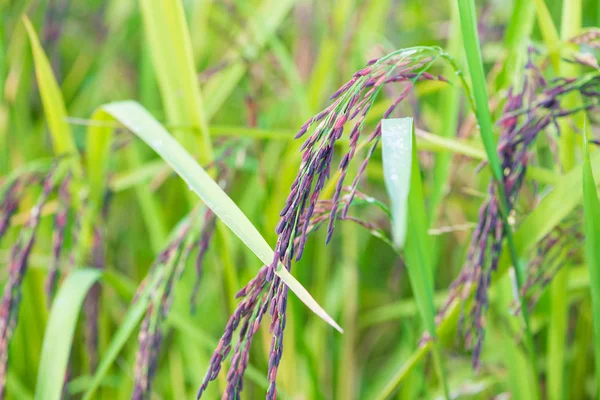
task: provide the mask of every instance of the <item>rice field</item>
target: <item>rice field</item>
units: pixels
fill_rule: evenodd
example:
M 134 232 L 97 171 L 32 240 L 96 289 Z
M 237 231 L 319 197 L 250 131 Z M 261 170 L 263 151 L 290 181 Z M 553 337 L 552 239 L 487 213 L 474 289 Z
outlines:
M 600 207 L 597 182 L 600 177 L 600 2 L 592 0 L 336 0 L 226 0 L 52 1 L 0 0 L 0 400 L 117 399 L 149 400 L 172 399 L 490 399 L 600 399 Z

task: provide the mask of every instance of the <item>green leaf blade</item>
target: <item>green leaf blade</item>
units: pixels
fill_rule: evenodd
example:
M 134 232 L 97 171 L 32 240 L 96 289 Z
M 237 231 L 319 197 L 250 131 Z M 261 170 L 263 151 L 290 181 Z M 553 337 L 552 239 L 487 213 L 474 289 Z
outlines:
M 394 245 L 399 249 L 406 239 L 405 254 L 406 266 L 414 296 L 425 327 L 434 341 L 434 357 L 437 372 L 443 387 L 446 398 L 450 398 L 446 375 L 443 366 L 439 343 L 436 342 L 436 333 L 432 266 L 430 254 L 432 247 L 428 232 L 428 225 L 423 194 L 423 189 L 416 148 L 416 141 L 414 131 L 414 123 L 412 118 L 382 120 L 382 146 L 384 173 L 385 181 L 392 205 L 392 221 L 394 237 Z
M 202 200 L 256 255 L 265 265 L 269 265 L 273 262 L 274 253 L 264 238 L 233 201 L 195 160 L 191 156 L 169 133 L 161 124 L 157 121 L 138 103 L 131 101 L 125 101 L 106 105 L 102 108 L 133 132 L 161 156 Z M 275 272 L 309 309 L 337 330 L 343 332 L 339 326 L 289 272 L 280 264 Z
M 382 122 L 382 153 L 384 169 L 384 179 L 387 191 L 391 201 L 393 243 L 399 249 L 403 248 L 406 240 L 407 223 L 408 199 L 410 187 L 411 174 L 413 138 L 410 131 L 412 128 L 412 118 L 404 119 L 384 119 Z
M 100 279 L 101 275 L 100 271 L 89 269 L 80 269 L 70 274 L 60 289 L 53 304 L 45 333 L 37 380 L 35 400 L 60 400 L 63 386 L 78 315 L 89 289 Z
M 586 144 L 584 146 L 585 156 L 583 167 L 582 179 L 583 187 L 583 199 L 584 221 L 586 259 L 590 275 L 590 285 L 592 301 L 594 336 L 594 351 L 596 370 L 596 379 L 598 387 L 600 387 L 600 204 L 597 193 L 596 185 Z
M 208 124 L 193 58 L 191 40 L 181 0 L 139 0 L 152 60 L 166 111 L 170 123 L 180 126 L 188 126 L 193 129 L 192 133 L 198 135 L 197 141 L 193 139 L 189 132 L 182 132 L 178 136 L 185 144 L 187 149 L 191 151 L 194 145 L 202 164 L 212 162 L 213 154 Z
M 68 155 L 75 158 L 74 164 L 74 172 L 77 178 L 81 176 L 81 169 L 77 159 L 79 155 L 72 133 L 71 129 L 67 121 L 66 107 L 61 93 L 48 59 L 41 45 L 38 37 L 31 23 L 27 17 L 23 15 L 23 22 L 27 31 L 31 45 L 33 56 L 36 76 L 45 113 L 55 152 L 59 155 Z

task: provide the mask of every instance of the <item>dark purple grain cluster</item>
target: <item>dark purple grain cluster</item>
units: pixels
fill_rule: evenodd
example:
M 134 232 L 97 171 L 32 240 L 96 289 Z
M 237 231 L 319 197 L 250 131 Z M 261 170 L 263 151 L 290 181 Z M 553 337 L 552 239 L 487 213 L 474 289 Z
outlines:
M 216 379 L 222 367 L 225 358 L 231 353 L 234 334 L 238 333 L 238 342 L 234 349 L 230 367 L 226 377 L 227 385 L 222 398 L 227 399 L 239 399 L 243 386 L 243 376 L 249 360 L 249 347 L 253 337 L 258 330 L 269 305 L 269 299 L 266 288 L 268 284 L 266 277 L 269 268 L 265 265 L 259 272 L 236 296 L 242 299 L 227 323 L 223 334 L 216 349 L 211 358 L 209 368 L 197 395 L 199 399 L 205 391 L 209 382 Z
M 84 332 L 85 342 L 90 370 L 95 371 L 98 360 L 98 345 L 99 341 L 98 334 L 99 326 L 100 304 L 102 289 L 101 284 L 95 283 L 90 289 L 85 299 L 83 309 L 85 317 L 85 325 Z M 104 244 L 102 228 L 99 225 L 94 228 L 92 241 L 91 262 L 91 266 L 96 269 L 105 270 Z
M 263 267 L 256 277 L 237 294 L 241 300 L 227 324 L 225 331 L 213 356 L 204 381 L 198 393 L 198 398 L 203 394 L 209 382 L 217 378 L 224 359 L 230 352 L 233 335 L 237 330 L 239 340 L 232 354 L 232 363 L 227 374 L 227 384 L 223 399 L 238 399 L 243 388 L 243 375 L 248 364 L 250 343 L 268 309 L 271 319 L 270 329 L 272 336 L 268 369 L 269 386 L 266 399 L 276 399 L 276 378 L 283 351 L 283 333 L 286 325 L 287 287 L 275 275 L 277 268 L 291 269 L 292 261 L 301 259 L 308 235 L 319 224 L 312 219 L 318 209 L 321 223 L 326 214 L 329 218 L 327 242 L 331 240 L 336 218 L 347 219 L 348 208 L 357 192 L 359 181 L 378 143 L 381 133 L 381 124 L 377 125 L 361 146 L 359 139 L 365 124 L 365 119 L 380 90 L 387 84 L 399 84 L 404 86 L 384 114 L 384 118 L 389 117 L 399 103 L 407 97 L 417 80 L 444 80 L 425 71 L 442 53 L 435 49 L 419 48 L 399 51 L 379 59 L 372 60 L 331 96 L 332 104 L 306 122 L 295 137 L 301 137 L 312 131 L 301 147 L 302 160 L 298 174 L 291 187 L 276 229 L 278 237 L 271 265 Z M 325 204 L 318 201 L 331 172 L 336 142 L 342 138 L 345 125 L 354 120 L 353 127 L 349 135 L 349 146 L 338 166 L 340 173 L 333 199 L 327 203 L 327 213 L 321 212 Z M 366 156 L 360 167 L 346 196 L 342 196 L 347 171 L 357 152 L 363 146 L 369 146 Z
M 528 274 L 526 282 L 522 285 L 520 295 L 527 300 L 527 307 L 531 310 L 537 303 L 540 297 L 555 275 L 576 255 L 579 250 L 579 244 L 584 240 L 584 236 L 580 229 L 583 222 L 578 218 L 572 218 L 558 226 L 541 240 L 536 247 L 535 252 L 528 265 Z M 515 302 L 513 306 L 515 314 L 520 312 L 520 305 Z
M 597 90 L 600 79 L 599 74 L 593 74 L 582 77 L 557 79 L 547 82 L 538 68 L 531 60 L 535 53 L 531 51 L 523 83 L 519 90 L 511 89 L 508 94 L 502 116 L 498 122 L 501 132 L 498 151 L 502 165 L 504 190 L 508 205 L 509 220 L 515 218 L 514 205 L 521 190 L 528 165 L 532 156 L 530 149 L 537 137 L 552 124 L 560 134 L 560 128 L 557 120 L 584 109 L 594 108 L 599 103 Z M 505 226 L 500 214 L 500 197 L 497 192 L 498 186 L 492 181 L 488 187 L 488 198 L 480 209 L 477 226 L 473 235 L 465 266 L 451 287 L 451 296 L 440 312 L 439 319 L 456 298 L 461 298 L 468 308 L 461 316 L 460 325 L 464 334 L 467 347 L 473 351 L 473 367 L 478 369 L 485 328 L 485 315 L 488 305 L 488 290 L 493 272 L 497 270 L 503 241 L 506 236 Z M 583 99 L 583 105 L 575 109 L 566 109 L 562 107 L 561 101 L 568 93 L 579 92 Z M 465 324 L 467 317 L 471 323 Z M 466 301 L 472 296 L 472 301 Z
M 71 195 L 69 186 L 72 176 L 68 175 L 60 185 L 58 197 L 59 205 L 55 216 L 52 243 L 52 258 L 48 273 L 46 280 L 45 286 L 48 302 L 48 307 L 50 306 L 55 293 L 56 285 L 58 277 L 60 260 L 64 243 L 69 207 L 70 197 Z
M 134 373 L 134 390 L 132 400 L 140 400 L 150 398 L 152 380 L 156 371 L 159 352 L 163 338 L 162 325 L 168 313 L 173 300 L 174 286 L 179 280 L 191 253 L 196 237 L 191 231 L 194 220 L 193 216 L 182 223 L 175 237 L 158 256 L 153 264 L 144 284 L 138 293 L 135 301 L 139 301 L 140 296 L 148 295 L 150 300 L 138 337 L 138 345 Z
M 196 279 L 190 300 L 192 312 L 195 311 L 196 300 L 201 281 L 204 259 L 212 238 L 214 231 L 216 221 L 216 217 L 210 209 L 207 209 L 204 216 L 204 222 L 199 241 L 200 242 L 196 244 L 199 249 L 196 259 Z
M 21 296 L 21 284 L 27 268 L 28 259 L 35 240 L 35 234 L 40 222 L 40 216 L 42 208 L 46 203 L 56 184 L 57 177 L 54 168 L 44 179 L 42 192 L 36 204 L 31 210 L 29 220 L 22 229 L 18 238 L 11 251 L 10 261 L 8 267 L 9 276 L 5 287 L 0 306 L 0 399 L 4 398 L 5 392 L 8 361 L 8 351 L 11 338 L 18 319 L 18 313 Z
M 153 327 L 152 321 L 155 309 L 154 305 L 151 303 L 148 308 L 144 319 L 141 325 L 138 337 L 138 348 L 135 367 L 135 379 L 134 390 L 132 396 L 132 400 L 140 400 L 148 398 L 150 393 L 152 380 L 155 370 L 156 360 L 158 356 L 158 351 L 160 347 L 162 339 L 162 334 L 160 330 Z
M 8 187 L 5 189 L 3 195 L 0 199 L 0 241 L 10 226 L 10 221 L 17 209 L 20 200 L 20 196 L 23 188 L 22 179 L 16 179 L 12 182 L 7 184 Z

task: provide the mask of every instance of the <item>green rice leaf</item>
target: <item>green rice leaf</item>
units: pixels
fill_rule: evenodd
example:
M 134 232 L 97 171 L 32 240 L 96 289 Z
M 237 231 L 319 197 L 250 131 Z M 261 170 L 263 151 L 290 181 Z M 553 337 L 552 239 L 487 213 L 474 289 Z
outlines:
M 399 249 L 403 249 L 406 239 L 408 199 L 411 174 L 413 138 L 411 133 L 412 127 L 412 118 L 404 119 L 386 119 L 382 121 L 382 152 L 384 171 L 384 179 L 388 195 L 390 197 L 392 214 L 392 235 L 394 245 Z
M 86 170 L 89 182 L 90 190 L 89 198 L 95 209 L 99 208 L 103 198 L 108 180 L 108 166 L 111 142 L 114 129 L 102 123 L 111 120 L 110 116 L 101 111 L 97 111 L 92 117 L 92 121 L 97 122 L 89 125 L 86 136 Z
M 398 249 L 406 243 L 405 249 L 406 265 L 414 297 L 420 312 L 425 327 L 435 342 L 436 333 L 432 267 L 430 254 L 431 248 L 430 238 L 427 232 L 428 228 L 427 216 L 424 204 L 423 189 L 415 143 L 414 126 L 412 118 L 382 120 L 382 144 L 384 175 L 386 186 L 392 205 L 392 227 L 394 244 Z M 434 357 L 437 371 L 443 386 L 446 398 L 450 397 L 446 378 L 442 364 L 441 354 L 438 343 L 434 343 Z
M 105 105 L 103 109 L 128 128 L 160 155 L 188 185 L 189 189 L 197 194 L 202 200 L 256 255 L 266 265 L 271 264 L 274 256 L 272 249 L 245 215 L 221 188 L 179 143 L 170 135 L 168 131 L 145 110 L 139 103 L 131 101 L 125 101 Z M 339 326 L 289 272 L 280 264 L 275 272 L 299 298 L 308 307 L 317 315 L 337 330 L 343 332 Z
M 210 140 L 209 131 L 202 98 L 193 59 L 191 41 L 181 0 L 140 0 L 140 6 L 142 13 L 147 40 L 165 108 L 170 123 L 191 128 L 186 131 L 178 133 L 177 137 L 190 152 L 195 145 L 201 164 L 212 162 L 212 146 Z M 190 132 L 202 135 L 199 140 L 192 140 Z
M 459 0 L 460 19 L 466 56 L 467 61 L 472 82 L 473 91 L 476 107 L 477 119 L 480 125 L 480 132 L 483 144 L 487 154 L 489 163 L 496 180 L 502 181 L 502 173 L 500 161 L 496 149 L 496 145 L 492 125 L 492 120 L 488 105 L 488 97 L 479 39 L 477 32 L 477 18 L 475 12 L 474 0 Z
M 594 333 L 594 352 L 596 371 L 596 377 L 597 387 L 600 387 L 600 203 L 598 198 L 595 179 L 592 171 L 587 143 L 584 146 L 585 157 L 583 165 L 582 184 L 583 182 L 583 199 L 584 221 L 585 239 L 586 259 L 590 275 L 590 286 L 592 301 L 592 310 Z
M 559 48 L 560 40 L 558 31 L 553 21 L 550 13 L 544 0 L 534 0 L 539 28 L 543 39 L 548 49 L 552 63 L 555 69 L 558 70 L 560 61 Z
M 35 400 L 60 400 L 63 386 L 78 315 L 88 291 L 94 283 L 100 279 L 101 275 L 99 271 L 91 269 L 80 269 L 71 273 L 61 287 L 56 298 L 53 303 L 47 327 L 45 333 L 37 380 Z
M 68 155 L 73 158 L 73 172 L 77 178 L 81 177 L 81 168 L 77 160 L 79 155 L 72 133 L 71 129 L 67 121 L 67 116 L 66 109 L 63 98 L 47 57 L 40 43 L 37 35 L 27 16 L 23 16 L 23 22 L 26 28 L 31 44 L 35 68 L 35 72 L 45 113 L 55 152 L 59 155 Z

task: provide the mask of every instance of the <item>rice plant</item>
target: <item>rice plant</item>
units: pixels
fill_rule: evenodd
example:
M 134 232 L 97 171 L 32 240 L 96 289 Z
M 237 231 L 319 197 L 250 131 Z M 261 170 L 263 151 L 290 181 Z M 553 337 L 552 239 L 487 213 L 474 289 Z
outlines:
M 600 67 L 600 6 L 591 0 L 459 1 L 358 1 L 322 2 L 286 0 L 229 1 L 33 2 L 15 0 L 2 3 L 0 34 L 0 255 L 3 266 L 0 312 L 0 399 L 207 399 L 345 399 L 488 398 L 553 399 L 600 398 L 597 268 L 598 206 Z

